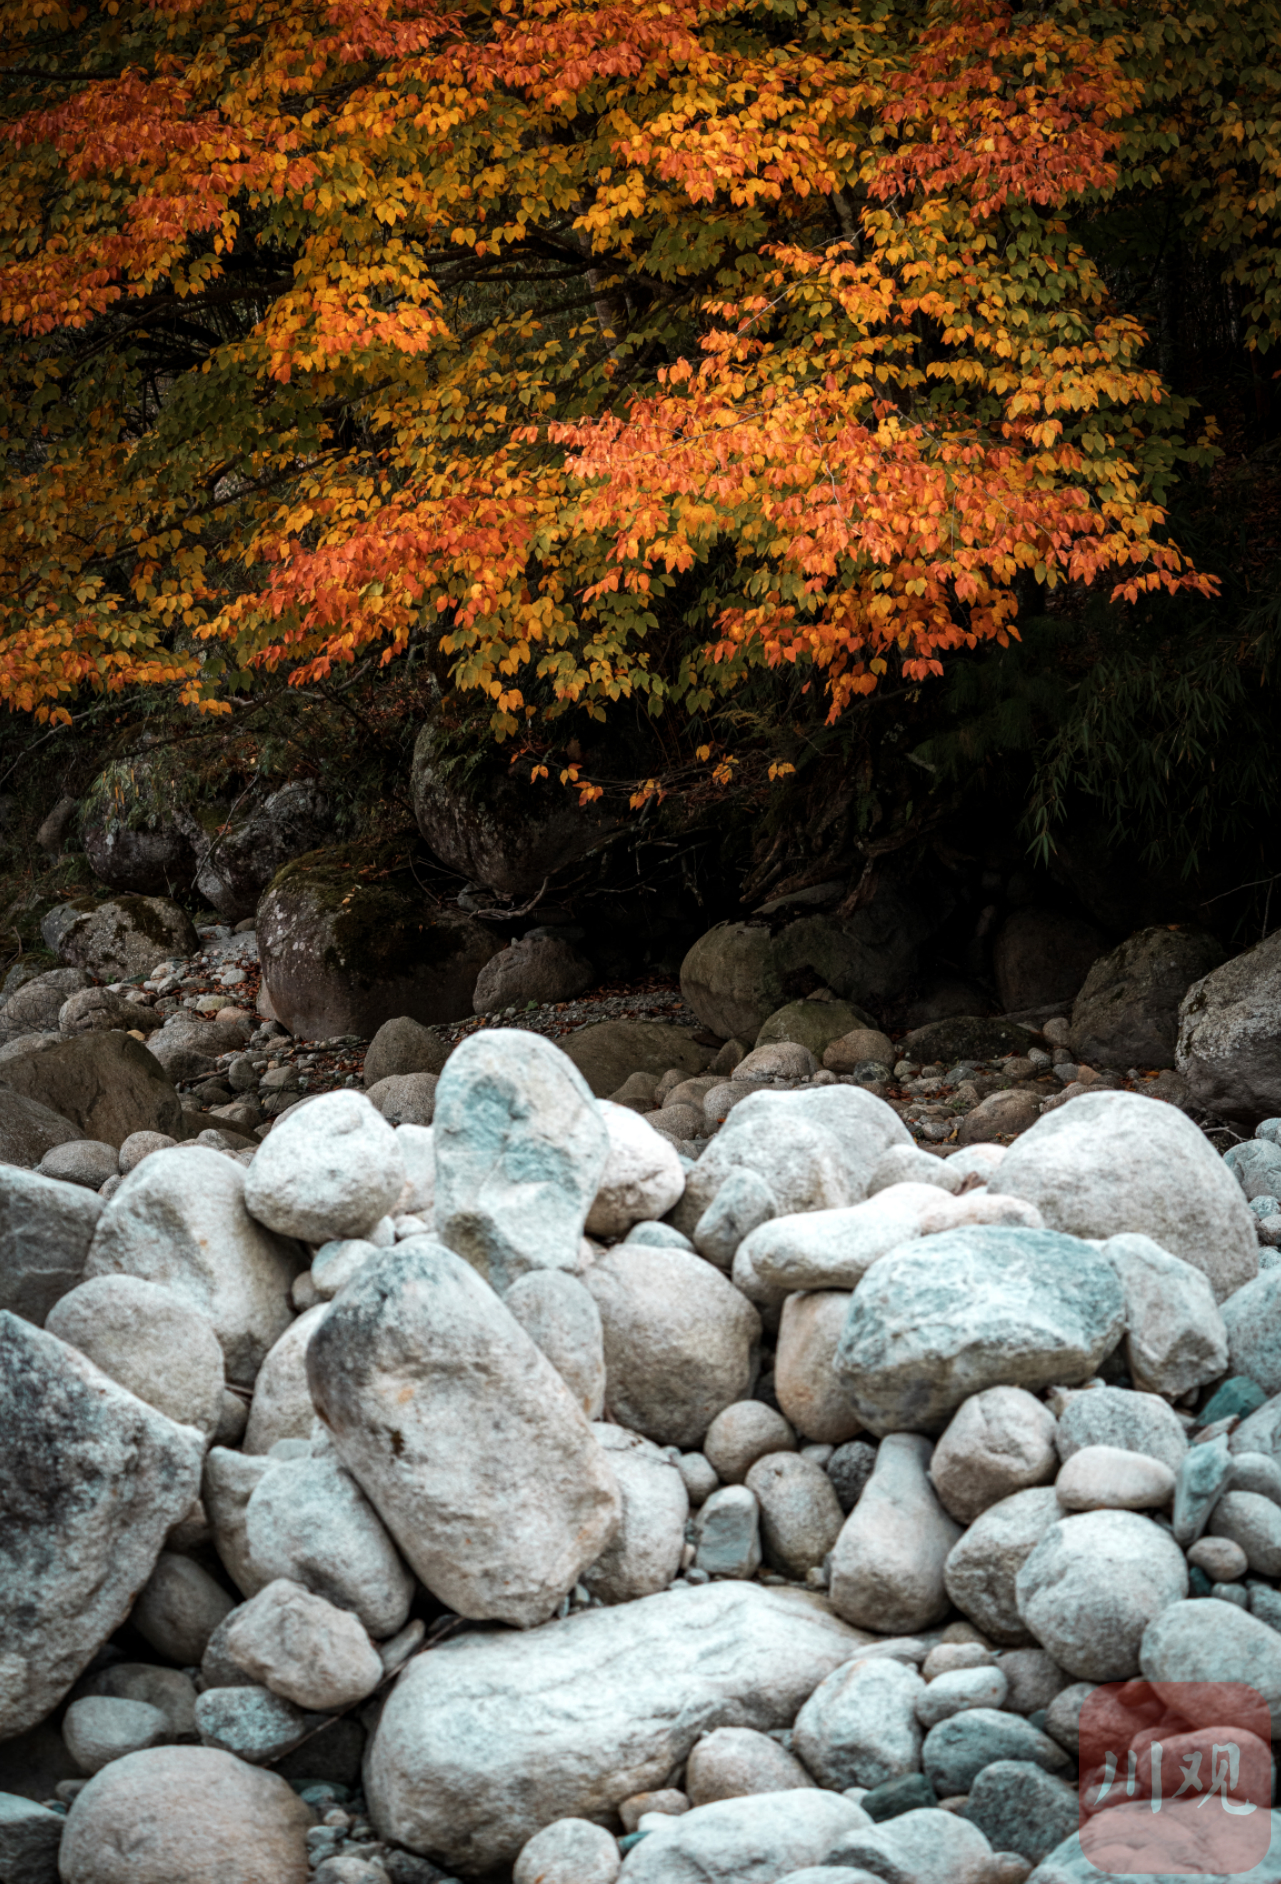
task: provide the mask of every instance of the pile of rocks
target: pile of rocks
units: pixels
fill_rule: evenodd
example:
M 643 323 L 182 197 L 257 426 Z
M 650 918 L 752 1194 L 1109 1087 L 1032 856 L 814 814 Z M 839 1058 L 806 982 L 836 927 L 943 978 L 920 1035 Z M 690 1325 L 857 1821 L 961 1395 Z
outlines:
M 444 1877 L 524 1884 L 1075 1884 L 1094 1875 L 1078 1837 L 1078 1719 L 1097 1683 L 1127 1681 L 1142 1723 L 1194 1747 L 1216 1721 L 1180 1715 L 1170 1682 L 1244 1680 L 1281 1708 L 1281 1274 L 1259 1235 L 1281 1192 L 1281 1120 L 1223 1158 L 1179 1107 L 1072 1078 L 1015 1142 L 928 1149 L 877 1088 L 896 1072 L 869 1051 L 845 1074 L 784 1037 L 693 1076 L 680 1062 L 644 1076 L 653 1089 L 604 1100 L 570 1055 L 536 1033 L 487 1025 L 424 1073 L 383 1070 L 422 1045 L 406 1022 L 371 1047 L 371 1088 L 310 1095 L 239 1143 L 130 1134 L 102 1187 L 10 1165 L 0 1177 L 0 1412 L 8 1442 L 0 1464 L 0 1877 L 48 1884 L 439 1884 Z M 696 1103 L 716 1127 L 692 1159 L 669 1119 L 682 1084 L 711 1081 Z M 381 1085 L 429 1079 L 430 1122 L 391 1122 Z M 625 1049 L 614 1033 L 580 1051 L 602 1085 Z M 651 1024 L 651 1057 L 693 1044 L 688 1030 Z M 862 1056 L 847 1027 L 822 1050 Z

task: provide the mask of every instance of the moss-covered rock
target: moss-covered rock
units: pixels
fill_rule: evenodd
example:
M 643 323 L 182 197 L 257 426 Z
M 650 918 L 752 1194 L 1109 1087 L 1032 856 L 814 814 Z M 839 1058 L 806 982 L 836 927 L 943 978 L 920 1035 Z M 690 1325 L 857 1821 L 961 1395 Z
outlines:
M 276 1017 L 295 1035 L 312 1040 L 344 1033 L 372 1036 L 386 1021 L 405 1016 L 428 1025 L 470 1017 L 476 976 L 501 945 L 487 929 L 455 909 L 437 907 L 421 888 L 412 870 L 412 846 L 352 844 L 311 852 L 280 870 L 259 904 L 257 931 L 264 987 Z
M 805 1046 L 821 1063 L 826 1049 L 830 1044 L 857 1029 L 875 1030 L 875 1023 L 865 1011 L 847 1002 L 804 1000 L 787 1004 L 769 1017 L 759 1031 L 755 1043 L 757 1047 L 778 1042 L 790 1042 Z
M 823 987 L 855 1007 L 877 1002 L 902 989 L 914 970 L 921 922 L 912 915 L 896 889 L 844 923 L 827 916 L 804 916 L 775 929 L 761 922 L 725 922 L 703 935 L 686 956 L 681 969 L 682 996 L 703 1022 L 724 1038 L 757 1039 L 763 1026 L 778 1010 Z M 858 1014 L 842 1030 L 873 1022 Z
M 990 1060 L 1013 1054 L 1023 1054 L 1038 1038 L 1032 1031 L 1008 1020 L 966 1015 L 933 1022 L 910 1033 L 898 1044 L 901 1057 L 921 1064 L 952 1063 L 963 1060 Z
M 423 839 L 444 863 L 501 895 L 529 896 L 559 870 L 583 857 L 616 827 L 617 820 L 599 806 L 582 807 L 562 786 L 528 781 L 528 767 L 519 775 L 497 758 L 484 758 L 469 767 L 448 751 L 439 729 L 430 723 L 421 731 L 414 749 L 411 785 L 414 811 Z
M 63 921 L 60 911 L 51 911 L 41 931 L 56 949 L 63 962 L 80 967 L 102 981 L 135 979 L 146 975 L 161 961 L 174 956 L 190 957 L 201 947 L 194 927 L 187 914 L 168 898 L 123 895 L 93 907 L 78 902 L 73 915 Z

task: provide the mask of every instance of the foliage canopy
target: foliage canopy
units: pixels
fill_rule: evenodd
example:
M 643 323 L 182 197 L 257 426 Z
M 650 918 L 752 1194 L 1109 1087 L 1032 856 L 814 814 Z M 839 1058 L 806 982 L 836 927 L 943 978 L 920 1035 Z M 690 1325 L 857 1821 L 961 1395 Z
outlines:
M 373 647 L 386 659 L 421 641 L 454 685 L 484 695 L 500 735 L 576 704 L 598 717 L 619 698 L 706 706 L 755 667 L 796 668 L 824 690 L 832 717 L 887 673 L 919 683 L 954 649 L 1009 641 L 1027 594 L 1091 583 L 1122 599 L 1214 584 L 1169 538 L 1166 509 L 1180 466 L 1214 449 L 1154 359 L 1140 314 L 1171 240 L 1197 245 L 1228 288 L 1244 345 L 1264 351 L 1281 323 L 1281 4 L 1057 1 L 1019 10 L 996 0 L 295 0 L 2 0 L 0 158 L 0 699 L 47 718 L 79 688 L 175 683 L 188 703 L 216 710 L 264 669 L 311 680 Z

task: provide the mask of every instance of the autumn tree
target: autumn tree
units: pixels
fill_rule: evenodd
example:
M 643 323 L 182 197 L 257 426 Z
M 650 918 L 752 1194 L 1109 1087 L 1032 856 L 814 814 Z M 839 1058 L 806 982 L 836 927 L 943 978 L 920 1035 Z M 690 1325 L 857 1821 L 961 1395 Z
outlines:
M 802 673 L 833 717 L 887 676 L 926 682 L 954 651 L 1009 640 L 1029 593 L 1090 584 L 1122 599 L 1214 585 L 1169 536 L 1165 505 L 1181 466 L 1213 449 L 1123 289 L 1152 261 L 1153 204 L 1231 287 L 1245 346 L 1263 350 L 1277 329 L 1278 5 L 1237 0 L 1202 16 L 1166 0 L 1013 8 L 999 0 L 627 0 L 291 0 L 4 0 L 0 158 L 0 698 L 38 716 L 63 713 L 76 689 L 160 684 L 213 711 L 266 671 L 314 678 L 361 654 L 426 646 L 449 685 L 482 698 L 501 737 L 576 707 L 600 718 L 616 700 L 704 709 L 758 668 Z

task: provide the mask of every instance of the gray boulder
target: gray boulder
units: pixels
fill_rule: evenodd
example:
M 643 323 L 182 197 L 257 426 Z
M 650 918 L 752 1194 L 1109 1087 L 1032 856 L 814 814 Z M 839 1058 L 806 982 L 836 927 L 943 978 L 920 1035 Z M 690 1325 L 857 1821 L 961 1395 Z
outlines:
M 949 1555 L 943 1574 L 947 1590 L 955 1606 L 990 1640 L 1001 1645 L 1017 1646 L 1033 1639 L 1018 1610 L 1016 1580 L 1031 1551 L 1064 1515 L 1051 1486 L 1020 1491 L 987 1508 L 966 1530 Z
M 787 1870 L 823 1863 L 839 1842 L 871 1825 L 866 1813 L 851 1801 L 833 1793 L 792 1790 L 716 1801 L 655 1825 L 625 1861 L 618 1884 L 774 1884 Z
M 443 1069 L 449 1049 L 439 1034 L 408 1016 L 399 1016 L 382 1023 L 367 1048 L 363 1068 L 363 1079 L 367 1089 L 390 1077 L 421 1073 L 439 1074 Z
M 106 987 L 88 987 L 71 994 L 59 1009 L 58 1026 L 60 1032 L 66 1035 L 84 1032 L 119 1030 L 151 1034 L 163 1025 L 163 1017 L 150 1007 L 136 1001 L 132 1001 Z
M 185 958 L 196 954 L 201 944 L 190 918 L 175 903 L 164 897 L 123 895 L 92 908 L 79 908 L 61 929 L 56 949 L 62 960 L 103 981 L 127 980 L 146 976 L 160 961 L 175 957 Z
M 1140 1232 L 1207 1275 L 1219 1303 L 1258 1273 L 1256 1228 L 1237 1181 L 1194 1123 L 1174 1106 L 1152 1102 L 1136 1092 L 1084 1093 L 1043 1117 L 1011 1147 L 987 1186 L 992 1193 L 1020 1196 L 1037 1206 L 1049 1227 L 1082 1238 L 1104 1239 L 1123 1232 Z
M 1165 1608 L 1186 1598 L 1189 1577 L 1182 1551 L 1169 1534 L 1151 1520 L 1128 1510 L 1100 1510 L 1067 1517 L 1054 1524 L 1028 1555 L 1015 1581 L 1019 1617 L 1062 1668 L 1081 1680 L 1124 1681 L 1139 1672 L 1139 1647 L 1149 1623 Z
M 904 1812 L 887 1821 L 846 1835 L 833 1849 L 828 1865 L 844 1867 L 831 1871 L 832 1884 L 864 1884 L 868 1878 L 886 1879 L 895 1884 L 932 1884 L 945 1878 L 948 1884 L 988 1884 L 995 1874 L 992 1851 L 984 1835 L 964 1818 L 929 1806 Z M 809 1872 L 801 1874 L 801 1884 L 826 1884 Z M 779 1884 L 798 1884 L 796 1879 L 783 1879 Z
M 793 1738 L 797 1756 L 824 1787 L 840 1790 L 854 1786 L 875 1787 L 919 1770 L 923 1737 L 916 1715 L 917 1703 L 927 1688 L 917 1669 L 897 1658 L 877 1656 L 854 1661 L 837 1669 L 816 1687 L 797 1717 Z
M 257 934 L 264 986 L 274 1014 L 296 1038 L 322 1039 L 345 1033 L 372 1037 L 385 1021 L 405 1016 L 430 1024 L 468 1018 L 477 974 L 498 947 L 488 930 L 459 911 L 442 911 L 428 901 L 403 857 L 356 845 L 314 851 L 285 866 L 271 882 L 259 905 Z
M 51 1149 L 79 1141 L 81 1134 L 78 1127 L 56 1110 L 5 1085 L 0 1085 L 0 1165 L 35 1170 Z M 9 1062 L 0 1063 L 0 1078 Z
M 1148 1236 L 1125 1234 L 1108 1239 L 1104 1247 L 1121 1277 L 1126 1303 L 1126 1359 L 1137 1388 L 1176 1399 L 1222 1375 L 1228 1368 L 1228 1335 L 1207 1275 L 1181 1259 L 1170 1255 Z
M 978 1775 L 994 1761 L 1015 1760 L 1030 1763 L 1047 1772 L 1062 1773 L 1070 1769 L 1070 1758 L 1053 1739 L 1016 1714 L 990 1707 L 969 1708 L 934 1726 L 926 1736 L 922 1750 L 922 1767 L 940 1797 L 953 1797 L 967 1793 Z
M 241 1385 L 251 1384 L 264 1357 L 293 1319 L 289 1291 L 304 1262 L 298 1246 L 270 1233 L 245 1208 L 245 1168 L 217 1151 L 201 1146 L 184 1146 L 146 1159 L 126 1177 L 110 1199 L 95 1232 L 85 1270 L 86 1277 L 130 1275 L 162 1285 L 210 1321 L 222 1347 L 229 1381 Z
M 606 1378 L 601 1315 L 589 1290 L 578 1278 L 562 1270 L 533 1270 L 518 1280 L 504 1295 L 505 1305 L 561 1376 L 589 1420 L 599 1420 L 604 1407 Z
M 985 1836 L 994 1851 L 1016 1853 L 1034 1865 L 1075 1832 L 1080 1820 L 1080 1797 L 1077 1787 L 1021 1758 L 995 1760 L 980 1771 L 970 1788 L 965 1817 Z
M 929 1440 L 908 1432 L 891 1432 L 879 1447 L 873 1474 L 836 1540 L 831 1562 L 831 1602 L 838 1615 L 859 1627 L 908 1634 L 937 1624 L 948 1613 L 949 1599 L 944 1580 L 945 1564 L 963 1532 L 943 1509 L 926 1473 L 932 1449 Z
M 576 1030 L 564 1043 L 565 1055 L 573 1062 L 596 1098 L 608 1098 L 620 1088 L 630 1075 L 638 1071 L 653 1074 L 656 1079 L 673 1067 L 694 1076 L 702 1072 L 712 1055 L 694 1041 L 692 1030 L 659 1022 L 614 1020 L 596 1023 Z
M 395 1127 L 404 1124 L 428 1126 L 433 1122 L 437 1076 L 426 1072 L 390 1076 L 367 1088 L 367 1096 L 379 1114 Z
M 943 1232 L 880 1259 L 855 1291 L 835 1363 L 858 1415 L 873 1432 L 937 1431 L 968 1396 L 1000 1384 L 1032 1388 L 1088 1379 L 1124 1333 L 1124 1299 L 1115 1266 L 1094 1246 L 1050 1231 L 980 1227 Z
M 0 1874 L 15 1884 L 58 1884 L 58 1852 L 65 1824 L 64 1816 L 34 1801 L 13 1793 L 1 1792 L 0 1797 Z
M 365 1095 L 351 1090 L 323 1093 L 278 1122 L 255 1155 L 244 1182 L 244 1206 L 257 1221 L 281 1236 L 302 1239 L 311 1244 L 365 1236 L 397 1202 L 406 1182 L 406 1168 L 396 1133 Z
M 224 1388 L 223 1349 L 209 1320 L 171 1290 L 130 1274 L 97 1276 L 73 1289 L 52 1306 L 45 1325 L 48 1331 L 81 1352 L 106 1375 L 175 1422 L 196 1427 L 208 1440 L 219 1426 Z
M 1147 1455 L 1160 1461 L 1177 1474 L 1189 1447 L 1182 1423 L 1167 1402 L 1155 1394 L 1105 1386 L 1072 1395 L 1061 1413 L 1055 1432 L 1055 1442 L 1060 1460 L 1064 1462 L 1086 1447 L 1106 1446 Z
M 133 827 L 116 822 L 92 822 L 82 828 L 83 847 L 94 876 L 113 891 L 147 897 L 171 897 L 191 888 L 195 873 L 195 856 L 187 834 L 173 825 Z
M 1281 1330 L 1278 1326 L 1278 1305 L 1281 1301 L 1281 1267 L 1266 1271 L 1234 1293 L 1223 1305 L 1223 1321 L 1227 1334 L 1231 1371 L 1254 1379 L 1269 1396 L 1281 1393 Z
M 1260 1694 L 1275 1718 L 1281 1706 L 1281 1633 L 1232 1603 L 1180 1600 L 1163 1607 L 1146 1625 L 1137 1660 L 1143 1676 L 1160 1689 L 1170 1683 L 1169 1702 L 1197 1726 L 1214 1725 L 1218 1719 L 1215 1695 L 1221 1683 L 1248 1684 Z M 1208 1684 L 1199 1695 L 1183 1684 Z
M 408 1618 L 415 1585 L 379 1517 L 330 1446 L 315 1457 L 282 1461 L 262 1477 L 245 1508 L 245 1534 L 254 1574 L 264 1584 L 281 1577 L 297 1583 L 336 1606 L 353 1611 L 376 1641 L 396 1635 Z
M 993 945 L 993 971 L 1002 1008 L 1009 1015 L 1038 1010 L 1065 1012 L 1106 945 L 1106 938 L 1094 925 L 1081 918 L 1034 906 L 1015 910 L 998 929 Z
M 39 1174 L 98 1193 L 108 1179 L 119 1173 L 119 1155 L 116 1148 L 96 1140 L 83 1139 L 50 1148 L 40 1161 Z
M 583 1573 L 583 1586 L 603 1603 L 625 1603 L 666 1590 L 679 1571 L 690 1504 L 681 1475 L 670 1456 L 641 1436 L 616 1425 L 601 1423 L 592 1428 L 615 1474 L 621 1498 L 620 1520 L 615 1534 L 599 1558 Z
M 409 1564 L 436 1597 L 463 1616 L 501 1619 L 523 1627 L 544 1621 L 609 1541 L 620 1518 L 616 1476 L 568 1387 L 491 1290 L 462 1258 L 427 1239 L 410 1239 L 363 1268 L 319 1322 L 306 1353 L 312 1397 L 342 1460 L 383 1520 Z
M 540 890 L 548 878 L 594 849 L 618 822 L 599 806 L 582 806 L 558 784 L 532 782 L 499 760 L 468 767 L 465 784 L 444 744 L 441 729 L 428 721 L 418 736 L 412 761 L 411 794 L 417 825 L 427 845 L 447 866 L 501 896 L 526 899 Z
M 500 1294 L 530 1269 L 576 1267 L 584 1225 L 604 1169 L 609 1143 L 605 1124 L 584 1079 L 568 1058 L 540 1036 L 514 1029 L 489 1029 L 466 1038 L 451 1056 L 439 1080 L 432 1131 L 436 1150 L 435 1230 L 442 1242 L 465 1258 Z
M 123 1032 L 89 1032 L 64 1039 L 51 1035 L 20 1057 L 7 1059 L 0 1070 L 6 1086 L 70 1121 L 79 1137 L 92 1138 L 118 1148 L 129 1135 L 141 1130 L 161 1132 L 180 1139 L 184 1134 L 182 1105 L 172 1083 L 146 1046 Z
M 254 915 L 262 892 L 282 868 L 291 861 L 322 846 L 333 832 L 333 811 L 322 789 L 312 780 L 294 781 L 269 794 L 259 807 L 223 823 L 212 836 L 189 813 L 183 823 L 192 847 L 196 889 L 230 922 Z
M 872 1171 L 887 1148 L 913 1142 L 905 1125 L 884 1101 L 859 1088 L 838 1086 L 794 1092 L 755 1092 L 736 1105 L 716 1137 L 688 1174 L 681 1210 L 696 1224 L 733 1170 L 741 1166 L 755 1172 L 771 1188 L 778 1216 L 849 1206 L 864 1200 Z
M 56 1302 L 81 1282 L 92 1238 L 103 1209 L 102 1200 L 77 1185 L 65 1183 L 25 1170 L 0 1167 L 0 1307 L 40 1326 Z
M 1225 1117 L 1252 1122 L 1281 1113 L 1281 931 L 1276 931 L 1254 948 L 1223 963 L 1189 987 L 1180 1008 L 1175 1062 L 1195 1103 Z
M 567 942 L 554 937 L 542 936 L 517 941 L 491 958 L 480 971 L 473 997 L 474 1011 L 479 1014 L 498 1012 L 510 1005 L 545 1004 L 572 1000 L 591 986 L 596 977 L 593 967 Z
M 1069 1043 L 1074 1059 L 1095 1068 L 1174 1067 L 1179 1008 L 1190 986 L 1223 963 L 1225 953 L 1215 938 L 1202 932 L 1164 925 L 1141 930 L 1095 961 L 1072 1007 Z
M 100 1646 L 121 1624 L 159 1557 L 167 1532 L 189 1509 L 198 1490 L 204 1441 L 196 1429 L 176 1424 L 111 1381 L 78 1352 L 6 1311 L 0 1313 L 0 1426 L 8 1440 L 0 1455 L 0 1740 L 19 1733 L 50 1713 Z
M 57 1031 L 60 1011 L 71 996 L 90 987 L 90 980 L 82 968 L 64 967 L 32 976 L 20 984 L 0 1006 L 0 1043 L 29 1034 Z
M 310 1810 L 282 1777 L 253 1768 L 225 1751 L 204 1747 L 162 1747 L 131 1754 L 107 1767 L 78 1794 L 68 1815 L 60 1860 L 62 1884 L 178 1884 L 178 1880 L 204 1878 L 230 1884 L 308 1884 L 306 1833 L 313 1820 Z
M 510 1863 L 537 1830 L 561 1818 L 609 1819 L 622 1799 L 662 1786 L 702 1734 L 720 1725 L 786 1727 L 816 1686 L 858 1647 L 859 1636 L 834 1619 L 819 1598 L 747 1584 L 728 1583 L 652 1596 L 615 1608 L 594 1608 L 528 1633 L 469 1632 L 412 1661 L 386 1700 L 366 1763 L 365 1786 L 373 1819 L 382 1836 L 442 1860 L 453 1869 L 480 1872 Z
M 757 1311 L 715 1268 L 698 1256 L 682 1250 L 623 1243 L 595 1262 L 583 1278 L 601 1315 L 607 1380 L 606 1399 L 614 1418 L 659 1444 L 697 1448 L 718 1412 L 749 1395 L 755 1378 L 761 1326 Z

